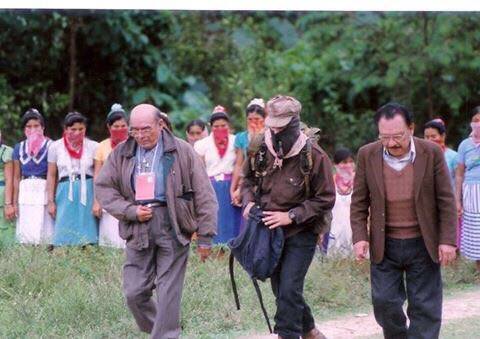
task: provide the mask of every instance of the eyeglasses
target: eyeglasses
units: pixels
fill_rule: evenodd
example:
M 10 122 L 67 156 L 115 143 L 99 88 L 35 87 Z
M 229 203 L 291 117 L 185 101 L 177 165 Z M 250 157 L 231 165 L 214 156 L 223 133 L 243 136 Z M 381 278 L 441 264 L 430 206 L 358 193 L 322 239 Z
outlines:
M 383 134 L 379 134 L 378 139 L 383 143 L 387 143 L 391 140 L 389 139 L 393 139 L 394 142 L 398 142 L 397 143 L 401 141 L 406 137 L 408 130 L 407 130 L 403 132 L 404 133 L 389 135 Z
M 135 137 L 141 135 L 148 135 L 152 133 L 153 129 L 151 126 L 146 126 L 148 127 L 136 128 L 130 128 L 129 130 L 129 134 L 133 137 Z

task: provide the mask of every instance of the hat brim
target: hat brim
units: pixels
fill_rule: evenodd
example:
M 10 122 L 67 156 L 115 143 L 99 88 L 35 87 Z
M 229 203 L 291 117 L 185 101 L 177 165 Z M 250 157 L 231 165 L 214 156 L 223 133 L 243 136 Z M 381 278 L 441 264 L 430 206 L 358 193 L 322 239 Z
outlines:
M 266 126 L 272 128 L 270 127 L 277 128 L 284 127 L 290 123 L 290 122 L 293 118 L 292 116 L 288 117 L 277 117 L 267 116 L 265 120 L 265 124 Z

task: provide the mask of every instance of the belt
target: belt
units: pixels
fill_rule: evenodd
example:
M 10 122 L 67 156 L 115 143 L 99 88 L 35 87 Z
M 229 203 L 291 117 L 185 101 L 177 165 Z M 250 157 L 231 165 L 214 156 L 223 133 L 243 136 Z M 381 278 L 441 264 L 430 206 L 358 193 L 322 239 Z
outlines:
M 232 174 L 222 174 L 224 173 L 213 176 L 209 176 L 210 180 L 219 181 L 227 181 L 232 180 Z
M 70 180 L 71 177 L 72 179 L 72 181 L 80 180 L 81 178 L 80 174 L 76 174 L 71 176 L 66 176 L 59 179 L 59 182 L 65 182 Z M 94 178 L 91 175 L 86 175 L 86 179 L 89 179 Z
M 153 201 L 155 202 L 143 203 L 142 204 L 143 206 L 148 207 L 166 207 L 167 205 L 167 203 L 163 201 Z
M 35 176 L 37 175 L 30 175 L 26 176 L 22 176 L 21 178 L 22 180 L 27 179 L 47 179 L 47 176 L 45 175 Z

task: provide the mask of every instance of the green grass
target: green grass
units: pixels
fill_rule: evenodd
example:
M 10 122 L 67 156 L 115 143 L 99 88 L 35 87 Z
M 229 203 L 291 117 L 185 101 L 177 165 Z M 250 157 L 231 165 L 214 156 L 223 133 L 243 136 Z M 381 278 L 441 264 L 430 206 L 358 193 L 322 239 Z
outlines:
M 44 337 L 53 338 L 141 338 L 133 319 L 124 303 L 121 290 L 121 272 L 123 254 L 120 250 L 92 247 L 83 250 L 76 248 L 61 248 L 49 254 L 43 247 L 23 247 L 18 245 L 0 250 L 0 332 L 2 338 Z M 192 252 L 187 271 L 182 304 L 182 324 L 184 337 L 199 338 L 229 338 L 237 335 L 258 332 L 266 333 L 266 328 L 253 287 L 247 276 L 237 264 L 236 275 L 242 309 L 236 311 L 231 290 L 226 257 L 201 264 Z M 359 312 L 371 309 L 370 300 L 369 268 L 367 263 L 360 264 L 347 260 L 322 260 L 317 257 L 311 267 L 306 281 L 305 296 L 312 308 L 317 321 L 326 320 L 347 312 Z M 460 261 L 455 268 L 446 269 L 444 275 L 446 293 L 458 289 L 464 289 L 480 282 L 471 263 Z M 268 311 L 273 319 L 274 302 L 268 283 L 261 284 Z

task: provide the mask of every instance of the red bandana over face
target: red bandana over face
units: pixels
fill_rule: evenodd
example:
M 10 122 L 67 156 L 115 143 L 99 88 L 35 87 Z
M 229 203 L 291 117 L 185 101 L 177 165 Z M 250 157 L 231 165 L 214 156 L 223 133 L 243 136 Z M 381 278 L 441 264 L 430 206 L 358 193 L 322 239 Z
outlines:
M 45 139 L 44 134 L 42 129 L 30 129 L 26 128 L 25 132 L 27 139 L 28 149 L 29 155 L 36 157 L 38 154 L 42 146 Z
M 226 153 L 228 147 L 229 137 L 229 129 L 225 127 L 226 128 L 217 128 L 212 130 L 214 141 L 217 149 L 221 159 L 222 158 L 223 158 Z
M 115 129 L 110 129 L 110 137 L 112 149 L 113 149 L 120 143 L 124 141 L 128 138 L 128 129 L 126 126 L 125 128 Z
M 63 137 L 64 143 L 65 146 L 70 156 L 75 159 L 80 159 L 82 155 L 83 151 L 83 145 L 85 134 L 85 132 L 80 132 L 82 133 L 64 131 Z

